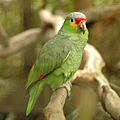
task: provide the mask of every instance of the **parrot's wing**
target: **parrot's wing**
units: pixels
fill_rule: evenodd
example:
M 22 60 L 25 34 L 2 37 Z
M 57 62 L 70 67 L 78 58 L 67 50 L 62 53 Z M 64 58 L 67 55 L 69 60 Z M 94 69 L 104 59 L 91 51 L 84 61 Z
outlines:
M 63 36 L 58 36 L 60 37 L 56 37 L 50 40 L 45 44 L 40 53 L 40 54 L 37 59 L 30 72 L 26 86 L 27 89 L 31 84 L 36 82 L 36 81 L 41 79 L 44 78 L 44 77 L 55 69 L 61 66 L 62 63 L 66 61 L 69 56 L 71 49 L 72 44 L 71 39 L 70 41 L 68 37 L 66 38 Z

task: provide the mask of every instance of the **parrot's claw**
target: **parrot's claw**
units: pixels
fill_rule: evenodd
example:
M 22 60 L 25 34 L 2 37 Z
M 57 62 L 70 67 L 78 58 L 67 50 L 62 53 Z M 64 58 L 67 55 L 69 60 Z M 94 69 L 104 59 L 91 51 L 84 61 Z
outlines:
M 71 89 L 72 85 L 70 81 L 67 81 L 67 82 L 60 86 L 61 87 L 65 87 L 67 91 L 68 95 L 68 98 L 71 94 Z

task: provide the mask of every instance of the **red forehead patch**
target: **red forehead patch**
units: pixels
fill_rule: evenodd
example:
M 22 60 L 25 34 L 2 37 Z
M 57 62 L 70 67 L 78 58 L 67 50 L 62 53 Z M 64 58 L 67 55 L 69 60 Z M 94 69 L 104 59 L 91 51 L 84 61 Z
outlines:
M 81 21 L 84 20 L 82 21 L 87 21 L 87 19 L 85 18 L 75 18 L 76 25 L 77 24 Z

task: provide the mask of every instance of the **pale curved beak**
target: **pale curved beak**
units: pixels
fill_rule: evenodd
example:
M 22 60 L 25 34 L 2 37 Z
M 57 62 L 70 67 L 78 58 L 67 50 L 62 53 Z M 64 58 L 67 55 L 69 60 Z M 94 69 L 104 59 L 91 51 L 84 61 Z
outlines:
M 84 35 L 86 29 L 85 25 L 86 27 L 85 22 L 80 22 L 77 27 L 77 29 L 79 32 L 83 32 Z

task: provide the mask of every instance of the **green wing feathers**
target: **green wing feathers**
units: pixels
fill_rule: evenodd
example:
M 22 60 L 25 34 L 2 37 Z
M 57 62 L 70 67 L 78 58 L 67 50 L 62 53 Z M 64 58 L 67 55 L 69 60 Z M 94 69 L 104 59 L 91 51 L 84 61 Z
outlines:
M 58 37 L 60 38 L 56 40 L 56 38 L 53 39 L 47 42 L 48 43 L 44 45 L 44 46 L 40 52 L 40 54 L 37 59 L 30 72 L 26 86 L 26 89 L 33 83 L 38 80 L 39 80 L 38 76 L 42 74 L 48 74 L 55 69 L 61 66 L 62 63 L 65 62 L 66 58 L 70 52 L 71 51 L 71 47 L 70 43 L 71 44 L 70 40 L 64 40 L 65 38 L 64 39 L 60 37 Z M 64 42 L 61 42 L 62 41 Z M 63 44 L 60 44 L 61 43 Z

